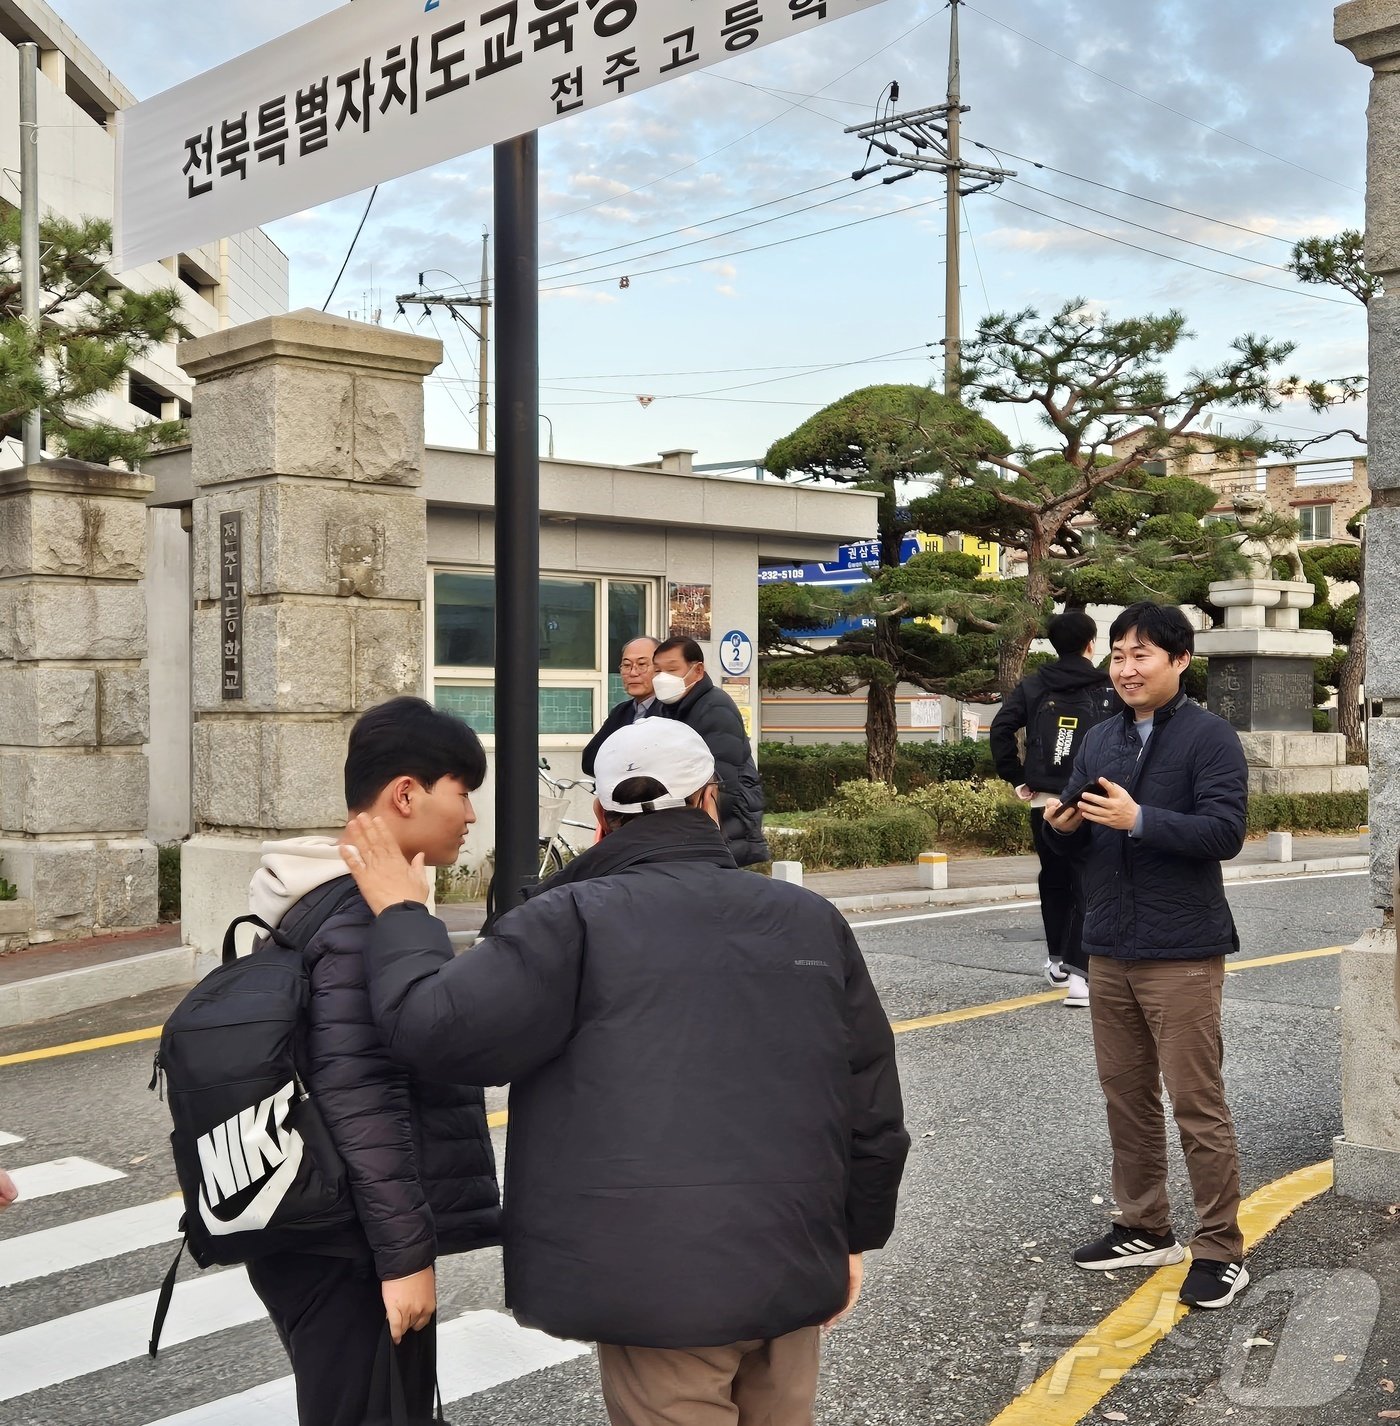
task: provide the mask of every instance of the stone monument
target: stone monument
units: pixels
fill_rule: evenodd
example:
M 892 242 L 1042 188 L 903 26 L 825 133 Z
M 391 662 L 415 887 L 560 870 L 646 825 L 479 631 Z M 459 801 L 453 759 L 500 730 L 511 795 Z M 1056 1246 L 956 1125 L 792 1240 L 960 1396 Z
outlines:
M 261 319 L 181 346 L 180 363 L 197 382 L 193 400 L 193 807 L 195 830 L 181 858 L 184 939 L 200 953 L 219 949 L 226 922 L 247 909 L 247 887 L 264 839 L 338 831 L 344 825 L 343 766 L 348 729 L 358 713 L 397 694 L 423 692 L 426 507 L 419 490 L 424 466 L 423 380 L 443 359 L 440 342 L 308 311 Z
M 1365 253 L 1368 269 L 1385 284 L 1368 306 L 1370 357 L 1368 477 L 1372 504 L 1367 519 L 1367 643 L 1366 694 L 1372 705 L 1368 739 L 1373 903 L 1385 913 L 1383 927 L 1365 933 L 1342 956 L 1342 1099 L 1344 1133 L 1333 1145 L 1337 1192 L 1382 1204 L 1400 1201 L 1400 1034 L 1396 1016 L 1394 891 L 1400 823 L 1400 600 L 1394 595 L 1400 575 L 1400 0 L 1352 0 L 1335 11 L 1335 38 L 1373 71 L 1369 107 Z
M 1210 584 L 1209 601 L 1225 611 L 1225 626 L 1197 634 L 1196 653 L 1208 659 L 1207 705 L 1239 731 L 1249 765 L 1249 790 L 1253 793 L 1292 793 L 1366 790 L 1366 768 L 1347 766 L 1344 735 L 1312 732 L 1313 663 L 1333 652 L 1333 640 L 1329 631 L 1300 629 L 1300 612 L 1314 604 L 1315 588 L 1303 576 L 1296 541 L 1255 530 L 1264 502 L 1255 492 L 1244 492 L 1233 499 L 1243 538 L 1240 547 L 1249 567 L 1245 577 Z M 1275 560 L 1287 561 L 1297 578 L 1280 580 L 1273 577 Z
M 44 941 L 152 925 L 157 921 L 157 851 L 147 837 L 149 703 L 145 615 L 146 499 L 154 484 L 149 477 L 72 460 L 57 460 L 0 473 L 0 851 L 0 872 L 33 907 L 32 940 Z

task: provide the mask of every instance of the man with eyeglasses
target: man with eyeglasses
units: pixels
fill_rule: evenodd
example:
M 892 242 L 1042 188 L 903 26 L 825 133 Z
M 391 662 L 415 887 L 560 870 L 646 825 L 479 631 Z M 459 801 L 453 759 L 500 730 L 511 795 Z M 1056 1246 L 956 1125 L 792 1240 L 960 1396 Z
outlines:
M 665 710 L 654 695 L 653 682 L 654 671 L 653 654 L 660 642 L 649 636 L 639 636 L 622 647 L 619 671 L 627 697 L 612 709 L 602 726 L 588 744 L 582 754 L 581 763 L 583 774 L 592 778 L 594 774 L 596 756 L 605 741 L 616 731 L 651 716 L 659 716 Z

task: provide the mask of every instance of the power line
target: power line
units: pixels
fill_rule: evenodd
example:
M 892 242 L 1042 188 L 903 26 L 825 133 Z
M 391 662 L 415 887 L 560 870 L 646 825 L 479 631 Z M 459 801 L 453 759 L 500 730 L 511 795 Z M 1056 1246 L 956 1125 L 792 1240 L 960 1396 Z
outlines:
M 746 140 L 802 106 L 794 101 L 768 120 L 707 154 L 658 177 L 618 194 L 610 195 L 575 209 L 541 220 L 542 225 L 588 211 L 596 207 L 628 197 L 694 168 Z M 878 49 L 865 59 L 835 77 L 809 98 L 819 98 L 823 91 L 865 66 L 887 50 L 900 43 L 935 18 L 930 14 Z
M 1222 271 L 1179 257 L 1158 251 L 1042 211 L 1016 201 L 994 191 L 990 196 L 1002 202 L 1045 219 L 1158 258 L 1178 263 L 1204 272 L 1295 296 L 1350 307 L 1356 306 L 1353 301 L 1331 298 L 1302 289 L 1290 289 L 1234 273 Z
M 1009 32 L 1066 62 L 1128 93 L 1209 131 L 1268 157 L 1354 193 L 1361 191 L 1328 175 L 1312 169 L 1207 123 L 1189 114 L 1137 90 L 1119 80 L 1095 70 L 972 5 L 968 0 L 963 0 L 967 8 Z
M 321 310 L 326 311 L 344 275 L 379 191 L 379 185 L 375 185 L 372 191 L 359 224 L 352 239 L 344 260 L 330 292 Z
M 941 206 L 946 201 L 941 197 L 871 215 L 846 223 L 747 248 L 691 260 L 631 274 L 616 272 L 610 277 L 592 279 L 582 282 L 565 281 L 556 286 L 541 287 L 541 292 L 556 292 L 613 282 L 623 275 L 642 277 L 661 274 L 706 263 L 759 252 L 858 226 L 902 213 L 906 213 L 933 206 Z
M 855 101 L 822 94 L 813 94 L 768 86 L 740 79 L 712 70 L 706 70 L 701 73 L 707 78 L 719 80 L 751 89 L 777 97 L 791 97 L 796 99 L 838 104 L 866 109 L 875 107 L 864 101 Z M 817 111 L 810 111 L 839 123 L 833 116 L 821 114 Z
M 973 141 L 976 147 L 983 148 L 999 157 L 1003 154 L 1041 170 L 1053 173 L 1145 203 L 1216 225 L 1292 247 L 1296 241 L 1246 226 L 1206 215 L 1074 173 L 986 144 Z
M 1011 183 L 1090 213 L 1175 241 L 1190 245 L 1215 254 L 1292 276 L 1292 270 L 1284 266 L 1253 259 L 1144 224 L 1115 213 L 1093 207 L 1017 179 L 1009 179 Z

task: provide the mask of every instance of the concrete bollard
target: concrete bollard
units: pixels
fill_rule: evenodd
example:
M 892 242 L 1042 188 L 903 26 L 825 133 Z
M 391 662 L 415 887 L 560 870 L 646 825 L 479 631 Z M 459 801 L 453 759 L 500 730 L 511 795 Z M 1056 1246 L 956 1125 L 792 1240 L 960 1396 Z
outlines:
M 1285 831 L 1272 831 L 1267 834 L 1267 844 L 1266 859 L 1272 863 L 1291 863 L 1293 859 L 1293 834 Z
M 803 864 L 799 861 L 776 861 L 772 863 L 771 875 L 773 880 L 786 882 L 799 886 L 803 886 Z
M 948 888 L 948 854 L 937 852 L 924 852 L 919 855 L 917 866 L 918 885 L 923 888 L 939 890 Z

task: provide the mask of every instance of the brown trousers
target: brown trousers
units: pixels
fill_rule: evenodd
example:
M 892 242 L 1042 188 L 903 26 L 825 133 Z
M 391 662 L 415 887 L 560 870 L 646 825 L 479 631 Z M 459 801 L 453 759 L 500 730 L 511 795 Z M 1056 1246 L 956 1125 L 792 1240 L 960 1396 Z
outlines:
M 1098 1075 L 1105 1096 L 1113 1157 L 1113 1189 L 1124 1225 L 1160 1235 L 1171 1229 L 1167 1184 L 1166 1126 L 1161 1093 L 1163 1081 L 1171 1100 L 1191 1183 L 1200 1227 L 1190 1245 L 1194 1257 L 1238 1262 L 1243 1256 L 1243 1241 L 1238 1225 L 1240 1194 L 1237 1139 L 1224 1091 L 1221 1011 L 1224 959 L 1128 961 L 1097 955 L 1090 957 L 1090 1001 Z
M 718 1347 L 678 1350 L 598 1344 L 598 1354 L 603 1393 L 612 1426 L 811 1426 L 818 1381 L 821 1338 L 819 1327 L 810 1327 L 771 1340 L 751 1340 Z

